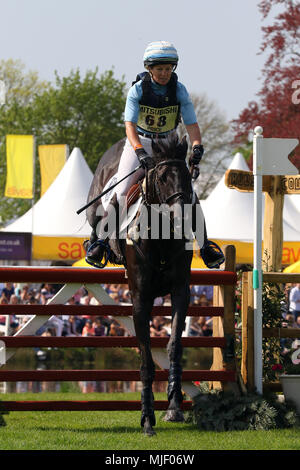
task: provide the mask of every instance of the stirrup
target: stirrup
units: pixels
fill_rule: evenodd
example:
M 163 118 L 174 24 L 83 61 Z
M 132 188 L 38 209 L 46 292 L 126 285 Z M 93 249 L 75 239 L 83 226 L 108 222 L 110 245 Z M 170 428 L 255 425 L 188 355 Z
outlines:
M 98 239 L 89 247 L 86 254 L 85 261 L 92 266 L 98 268 L 103 269 L 107 264 L 110 259 L 111 253 L 111 249 L 108 243 L 105 241 Z M 98 245 L 102 246 L 104 249 L 103 255 L 99 262 L 96 261 L 91 258 L 89 258 L 89 252 Z M 104 258 L 104 262 L 102 262 L 103 256 Z
M 210 240 L 207 240 L 204 244 L 200 251 L 201 256 L 204 262 L 209 269 L 219 268 L 221 264 L 223 264 L 225 260 L 225 257 L 220 247 L 214 242 Z M 214 249 L 216 255 L 219 254 L 219 257 L 214 261 L 210 261 L 209 257 L 205 255 L 205 249 L 207 248 L 216 248 L 216 252 Z

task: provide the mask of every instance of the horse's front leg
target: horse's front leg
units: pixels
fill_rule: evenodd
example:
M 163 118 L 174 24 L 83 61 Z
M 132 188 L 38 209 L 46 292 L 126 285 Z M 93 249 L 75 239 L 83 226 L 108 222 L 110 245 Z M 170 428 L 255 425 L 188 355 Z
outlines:
M 168 409 L 164 418 L 165 421 L 172 421 L 179 422 L 184 421 L 184 416 L 180 406 L 183 400 L 181 388 L 182 366 L 181 367 L 182 351 L 181 339 L 185 324 L 185 320 L 190 298 L 190 290 L 188 285 L 184 285 L 182 288 L 171 294 L 172 306 L 172 327 L 170 339 L 167 346 L 170 364 L 168 382 L 168 398 L 169 404 Z
M 144 429 L 144 433 L 149 436 L 156 434 L 153 428 L 156 423 L 154 409 L 154 398 L 152 390 L 152 385 L 155 374 L 155 367 L 151 353 L 150 336 L 150 327 L 149 322 L 153 304 L 150 300 L 142 301 L 139 297 L 133 299 L 133 319 L 140 352 L 141 362 L 140 375 L 142 383 L 141 402 L 142 408 L 141 425 Z

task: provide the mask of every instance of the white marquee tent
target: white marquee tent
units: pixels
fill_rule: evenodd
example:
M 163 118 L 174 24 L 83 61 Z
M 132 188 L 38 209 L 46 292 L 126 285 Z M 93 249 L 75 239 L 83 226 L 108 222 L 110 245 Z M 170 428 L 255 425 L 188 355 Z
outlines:
M 93 174 L 90 169 L 79 148 L 74 148 L 63 168 L 49 188 L 34 206 L 21 217 L 4 228 L 3 230 L 9 232 L 28 232 L 33 234 L 33 259 L 70 260 L 75 260 L 81 258 L 84 254 L 82 246 L 82 241 L 89 237 L 91 229 L 86 219 L 85 211 L 79 215 L 75 212 L 86 203 L 89 189 L 93 178 Z
M 252 247 L 254 232 L 253 224 L 254 218 L 254 197 L 253 192 L 242 192 L 228 188 L 225 184 L 225 175 L 224 175 L 207 199 L 200 202 L 205 216 L 208 234 L 208 238 L 214 240 L 219 244 L 224 244 L 231 243 L 236 245 L 238 262 L 252 262 L 253 256 L 252 251 Z M 288 264 L 295 261 L 300 253 L 300 200 L 298 206 L 295 198 L 299 195 L 285 195 L 284 199 L 283 222 L 283 236 L 284 242 L 283 263 Z M 236 153 L 228 169 L 235 169 L 249 171 L 249 167 L 241 153 Z M 293 257 L 293 254 L 296 259 L 288 259 L 289 256 Z

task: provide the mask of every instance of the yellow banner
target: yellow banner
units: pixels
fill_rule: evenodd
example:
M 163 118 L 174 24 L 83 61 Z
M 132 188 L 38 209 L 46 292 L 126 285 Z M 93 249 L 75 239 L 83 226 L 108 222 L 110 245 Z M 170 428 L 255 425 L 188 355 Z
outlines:
M 33 236 L 33 259 L 47 260 L 76 261 L 80 261 L 78 265 L 88 265 L 84 263 L 85 252 L 83 245 L 83 241 L 87 238 L 73 237 L 55 237 Z M 236 260 L 237 264 L 253 264 L 253 245 L 251 242 L 247 243 L 234 240 L 213 240 L 221 247 L 225 245 L 234 245 L 236 249 Z M 300 260 L 300 242 L 283 242 L 282 263 L 285 266 Z M 192 269 L 207 269 L 200 255 L 199 249 L 193 254 Z
M 4 196 L 11 198 L 17 198 L 32 199 L 33 197 L 34 160 L 34 136 L 26 135 L 7 135 L 6 138 L 7 173 L 5 192 Z
M 83 241 L 87 238 L 71 237 L 73 238 L 65 237 L 53 237 L 33 236 L 32 245 L 33 243 L 32 253 L 33 259 L 38 260 L 48 260 L 75 261 L 80 259 L 85 256 L 85 251 L 83 247 Z
M 67 145 L 39 145 L 38 150 L 40 167 L 41 179 L 41 196 L 44 194 L 55 179 L 63 167 L 66 161 L 67 157 Z

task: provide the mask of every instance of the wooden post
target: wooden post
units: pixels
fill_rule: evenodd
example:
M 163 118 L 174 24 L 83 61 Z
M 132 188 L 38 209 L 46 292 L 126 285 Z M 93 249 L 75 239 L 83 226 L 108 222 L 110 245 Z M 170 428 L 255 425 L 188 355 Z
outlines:
M 222 370 L 223 366 L 223 362 L 222 351 L 220 348 L 213 348 L 213 362 L 210 370 Z M 223 336 L 222 319 L 219 317 L 213 317 L 213 337 L 219 337 Z M 213 306 L 223 306 L 223 303 L 221 293 L 221 286 L 214 286 L 213 295 Z M 222 389 L 222 382 L 213 381 L 209 383 L 210 389 Z
M 242 355 L 241 370 L 242 378 L 249 392 L 254 389 L 254 316 L 253 295 L 252 276 L 252 272 L 244 272 L 242 278 Z
M 272 176 L 271 179 L 272 182 L 270 186 L 269 191 L 265 193 L 265 205 L 263 237 L 264 241 L 263 258 L 263 271 L 273 271 L 277 272 L 281 271 L 282 265 L 283 233 L 283 216 L 284 194 L 282 191 L 281 176 Z
M 213 320 L 213 336 L 224 336 L 226 340 L 226 346 L 224 350 L 218 348 L 214 348 L 212 369 L 217 370 L 223 370 L 227 371 L 232 370 L 236 371 L 237 375 L 240 374 L 236 365 L 235 350 L 235 293 L 236 285 L 230 285 L 226 286 L 219 286 L 219 288 L 214 290 L 214 305 L 224 306 L 224 317 L 215 317 Z M 236 254 L 234 245 L 229 245 L 225 247 L 222 247 L 225 254 L 225 271 L 231 271 L 235 272 L 236 268 L 235 254 Z M 241 393 L 238 384 L 239 383 L 225 382 L 214 382 L 210 384 L 210 388 L 229 390 L 237 394 Z

